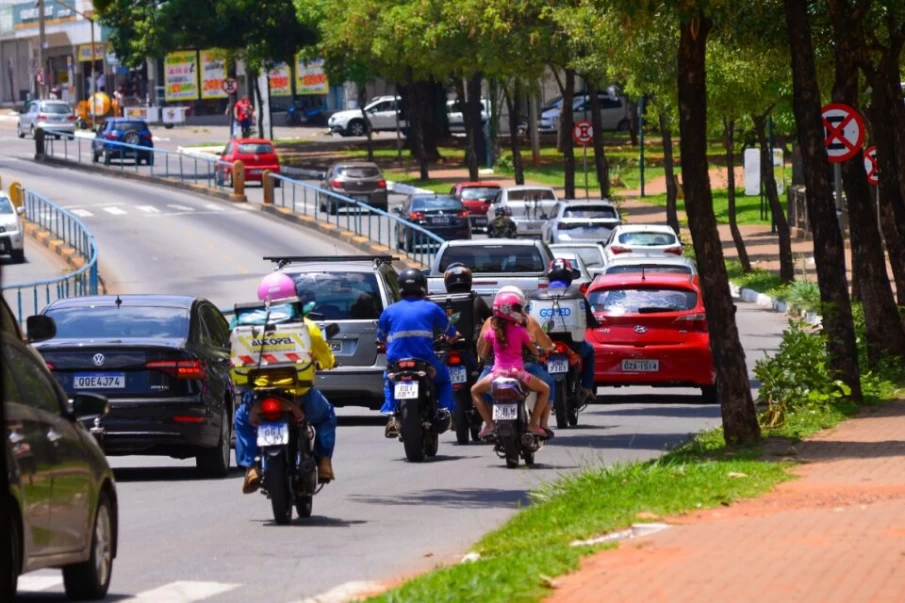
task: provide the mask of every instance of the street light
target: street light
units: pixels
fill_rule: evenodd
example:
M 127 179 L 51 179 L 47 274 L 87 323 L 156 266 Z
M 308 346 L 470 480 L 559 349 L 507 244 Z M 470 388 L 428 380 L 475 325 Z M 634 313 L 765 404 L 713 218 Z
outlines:
M 68 9 L 90 21 L 91 41 L 90 81 L 89 92 L 89 103 L 91 107 L 92 123 L 92 128 L 96 126 L 96 114 L 95 103 L 92 99 L 93 95 L 91 91 L 96 85 L 95 76 L 96 49 L 95 40 L 95 21 L 94 12 L 90 17 L 86 14 L 78 10 L 73 6 L 63 0 L 56 0 L 56 3 Z

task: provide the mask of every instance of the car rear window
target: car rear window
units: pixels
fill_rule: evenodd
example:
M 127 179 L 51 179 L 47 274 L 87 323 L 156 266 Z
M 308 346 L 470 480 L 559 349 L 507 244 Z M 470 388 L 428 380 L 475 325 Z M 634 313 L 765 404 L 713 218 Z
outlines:
M 601 219 L 617 219 L 618 217 L 615 208 L 608 206 L 582 206 L 578 207 L 568 207 L 563 210 L 563 218 Z
M 119 308 L 107 306 L 68 307 L 48 310 L 46 314 L 54 319 L 57 329 L 57 338 L 89 339 L 100 340 L 159 337 L 164 338 L 187 338 L 189 329 L 189 311 L 183 308 L 152 306 L 124 306 Z
M 338 175 L 350 178 L 376 178 L 380 176 L 380 171 L 378 167 L 364 166 L 355 166 L 351 167 L 342 167 L 337 170 Z
M 544 272 L 546 268 L 543 256 L 538 248 L 534 246 L 495 246 L 489 245 L 485 247 L 449 247 L 443 254 L 440 264 L 440 270 L 445 272 L 448 266 L 459 261 L 470 269 L 474 273 L 531 272 Z
M 474 188 L 466 188 L 461 190 L 461 198 L 468 200 L 482 200 L 491 199 L 496 195 L 500 188 L 480 188 L 476 187 Z
M 697 306 L 697 294 L 691 290 L 671 288 L 617 288 L 613 289 L 596 290 L 590 293 L 588 299 L 593 311 L 616 315 L 627 314 L 644 314 L 651 313 L 689 311 Z
M 247 144 L 238 144 L 238 153 L 243 154 L 273 154 L 273 146 L 267 143 L 247 143 Z
M 605 274 L 626 274 L 630 273 L 634 274 L 641 273 L 642 271 L 654 273 L 677 274 L 692 274 L 692 268 L 685 265 L 667 264 L 626 264 L 624 265 L 611 265 L 605 270 Z
M 330 273 L 318 272 L 304 272 L 290 274 L 296 283 L 296 287 L 299 297 L 305 300 L 307 295 L 313 294 L 315 303 L 313 311 L 323 316 L 325 320 L 378 320 L 383 309 L 383 305 L 376 275 L 372 273 L 344 272 L 335 271 Z
M 55 114 L 68 114 L 72 112 L 71 108 L 68 104 L 60 103 L 47 103 L 42 105 L 41 112 Z
M 416 198 L 412 200 L 412 209 L 417 210 L 466 210 L 461 201 L 453 197 L 432 197 L 430 198 Z
M 519 190 L 509 190 L 507 193 L 508 200 L 513 201 L 538 200 L 543 201 L 548 200 L 555 201 L 556 199 L 554 192 L 548 189 L 523 189 Z
M 114 129 L 125 131 L 134 130 L 142 131 L 144 130 L 148 130 L 148 127 L 146 123 L 142 121 L 118 121 L 114 123 Z
M 676 235 L 663 232 L 626 232 L 619 235 L 619 243 L 638 246 L 664 246 L 673 245 L 677 242 Z
M 558 253 L 560 249 L 574 253 L 581 257 L 587 267 L 602 266 L 604 263 L 602 250 L 596 246 L 594 247 L 562 248 L 557 248 L 553 249 L 554 253 Z

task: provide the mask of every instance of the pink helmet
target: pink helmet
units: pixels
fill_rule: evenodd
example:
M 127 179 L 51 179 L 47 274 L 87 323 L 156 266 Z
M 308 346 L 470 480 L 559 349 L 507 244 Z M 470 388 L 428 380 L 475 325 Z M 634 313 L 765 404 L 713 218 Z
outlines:
M 493 312 L 494 316 L 513 323 L 520 323 L 526 320 L 524 312 L 523 300 L 519 295 L 509 292 L 499 292 L 495 297 L 493 303 Z
M 258 289 L 258 297 L 260 301 L 273 301 L 297 297 L 295 283 L 289 275 L 281 272 L 273 272 L 262 279 Z

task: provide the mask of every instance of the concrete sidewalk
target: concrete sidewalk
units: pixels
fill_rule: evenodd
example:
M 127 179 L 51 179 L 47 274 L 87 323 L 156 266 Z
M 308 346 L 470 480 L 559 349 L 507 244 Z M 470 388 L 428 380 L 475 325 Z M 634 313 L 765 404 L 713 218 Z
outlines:
M 589 601 L 724 601 L 728 602 L 799 601 L 852 601 L 905 602 L 905 441 L 905 400 L 866 410 L 862 415 L 793 447 L 785 443 L 770 447 L 779 455 L 806 463 L 793 471 L 800 479 L 782 484 L 773 493 L 734 505 L 665 519 L 672 527 L 654 535 L 622 543 L 618 550 L 604 551 L 585 560 L 578 572 L 556 581 L 556 591 L 548 600 L 555 603 L 583 603 Z

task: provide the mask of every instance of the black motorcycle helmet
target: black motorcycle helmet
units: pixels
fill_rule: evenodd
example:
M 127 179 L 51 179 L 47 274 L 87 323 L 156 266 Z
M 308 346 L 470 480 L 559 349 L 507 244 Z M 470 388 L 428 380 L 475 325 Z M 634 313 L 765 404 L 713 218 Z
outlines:
M 427 292 L 427 281 L 422 271 L 414 268 L 410 268 L 403 271 L 399 276 L 399 285 L 401 293 L 403 297 L 416 296 L 424 297 Z
M 559 281 L 571 285 L 573 278 L 573 269 L 571 263 L 567 260 L 563 258 L 556 258 L 551 262 L 547 272 L 547 276 L 550 282 Z
M 507 211 L 505 207 L 503 206 L 499 206 L 501 207 L 497 207 L 495 211 L 495 215 L 498 217 L 503 216 L 507 216 Z
M 447 293 L 467 293 L 471 291 L 473 279 L 471 270 L 462 263 L 453 263 L 447 269 L 444 275 L 444 282 Z

